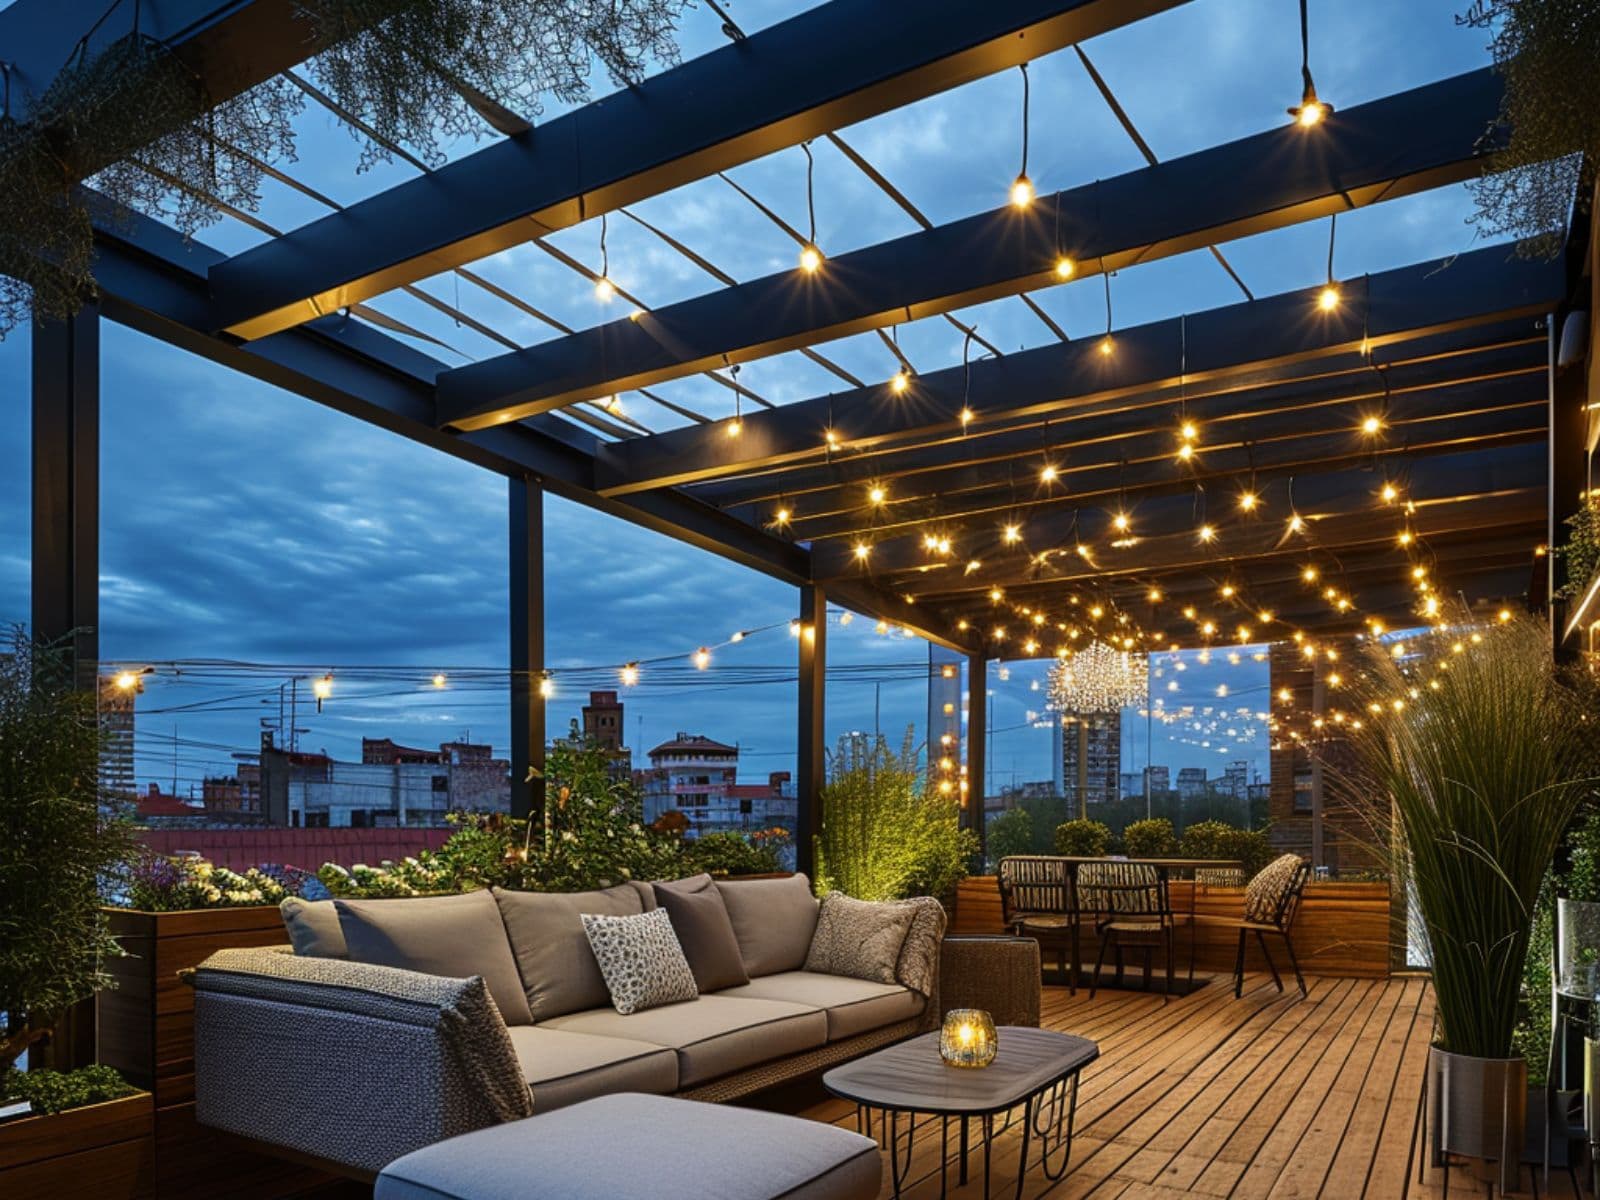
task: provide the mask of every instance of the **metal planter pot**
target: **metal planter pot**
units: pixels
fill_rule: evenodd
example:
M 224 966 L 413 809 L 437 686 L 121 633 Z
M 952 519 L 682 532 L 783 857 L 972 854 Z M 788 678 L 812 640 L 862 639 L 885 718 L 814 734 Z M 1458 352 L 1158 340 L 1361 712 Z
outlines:
M 1525 1144 L 1528 1085 L 1526 1060 L 1522 1058 L 1482 1058 L 1454 1053 L 1432 1047 L 1429 1062 L 1428 1105 L 1432 1131 L 1433 1161 L 1442 1166 L 1447 1155 L 1458 1155 L 1496 1166 L 1493 1174 L 1502 1192 L 1516 1190 L 1522 1154 Z

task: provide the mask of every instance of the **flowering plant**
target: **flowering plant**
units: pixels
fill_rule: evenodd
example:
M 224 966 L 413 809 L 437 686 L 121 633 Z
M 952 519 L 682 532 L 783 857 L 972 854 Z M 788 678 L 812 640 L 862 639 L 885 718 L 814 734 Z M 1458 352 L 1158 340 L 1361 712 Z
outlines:
M 138 910 L 157 912 L 204 908 L 274 905 L 290 895 L 299 895 L 308 874 L 295 869 L 266 865 L 237 872 L 194 855 L 165 856 L 147 853 L 131 863 L 125 878 L 123 900 L 127 906 Z

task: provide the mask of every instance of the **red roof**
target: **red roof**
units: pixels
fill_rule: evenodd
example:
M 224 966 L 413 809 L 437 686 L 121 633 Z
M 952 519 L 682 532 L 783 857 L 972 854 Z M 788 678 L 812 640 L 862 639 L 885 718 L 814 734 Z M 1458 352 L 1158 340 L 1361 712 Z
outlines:
M 190 805 L 177 797 L 161 794 L 147 794 L 139 797 L 137 801 L 137 812 L 140 817 L 195 816 L 204 814 L 204 808 Z

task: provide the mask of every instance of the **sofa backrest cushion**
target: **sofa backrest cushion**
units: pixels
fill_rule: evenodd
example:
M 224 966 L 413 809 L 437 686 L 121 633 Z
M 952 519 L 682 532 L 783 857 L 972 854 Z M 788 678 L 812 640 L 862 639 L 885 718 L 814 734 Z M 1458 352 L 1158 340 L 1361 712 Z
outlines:
M 572 893 L 549 893 L 494 890 L 531 1016 L 536 1021 L 611 1004 L 611 995 L 584 930 L 582 914 L 617 916 L 637 915 L 655 907 L 652 893 L 627 883 L 602 890 Z
M 289 897 L 280 902 L 280 912 L 295 954 L 300 957 L 345 959 L 349 957 L 337 911 L 332 900 L 308 901 L 295 897 Z
M 654 883 L 654 893 L 659 906 L 666 911 L 693 974 L 700 994 L 750 983 L 723 896 L 708 873 L 686 879 Z
M 529 1024 L 532 1018 L 496 902 L 487 889 L 463 894 L 410 898 L 366 900 L 333 900 L 351 960 L 454 978 L 481 976 L 507 1025 Z
M 751 979 L 780 972 L 803 969 L 818 917 L 818 902 L 812 894 L 810 880 L 802 873 L 781 879 L 733 880 L 716 882 L 726 907 L 747 973 Z

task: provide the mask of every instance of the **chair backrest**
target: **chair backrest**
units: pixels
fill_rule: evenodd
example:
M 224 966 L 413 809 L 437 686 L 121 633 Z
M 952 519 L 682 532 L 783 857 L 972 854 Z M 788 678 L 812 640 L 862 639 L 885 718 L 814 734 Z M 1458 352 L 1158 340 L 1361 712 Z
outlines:
M 1123 915 L 1165 916 L 1171 913 L 1164 877 L 1157 867 L 1147 862 L 1084 862 L 1078 866 L 1078 902 L 1084 910 L 1093 912 L 1099 918 Z
M 1241 887 L 1245 885 L 1244 869 L 1237 867 L 1212 867 L 1210 868 L 1196 868 L 1193 873 L 1194 881 L 1197 885 L 1209 887 Z
M 1008 922 L 1018 913 L 1069 913 L 1068 865 L 1062 859 L 1049 856 L 1008 856 L 1001 859 L 997 867 L 997 878 L 1001 896 L 1003 921 Z
M 1284 854 L 1267 865 L 1250 880 L 1245 897 L 1244 916 L 1246 920 L 1273 925 L 1285 930 L 1290 926 L 1311 873 L 1310 863 L 1295 854 Z

